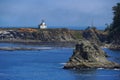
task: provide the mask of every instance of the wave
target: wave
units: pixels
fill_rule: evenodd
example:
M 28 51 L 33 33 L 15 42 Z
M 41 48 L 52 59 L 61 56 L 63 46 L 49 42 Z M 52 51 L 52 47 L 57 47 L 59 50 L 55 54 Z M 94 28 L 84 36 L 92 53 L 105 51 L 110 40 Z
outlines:
M 116 68 L 114 68 L 112 69 L 109 70 L 120 70 L 120 69 Z M 97 68 L 99 70 L 104 69 L 106 68 Z
M 114 70 L 120 70 L 120 69 L 115 68 Z
M 64 65 L 67 63 L 60 63 L 58 64 Z
M 42 50 L 47 49 L 54 49 L 51 47 L 36 47 L 36 49 L 44 49 Z M 35 48 L 35 47 L 34 46 L 34 48 Z
M 96 68 L 100 70 L 103 69 L 105 68 L 103 68 Z

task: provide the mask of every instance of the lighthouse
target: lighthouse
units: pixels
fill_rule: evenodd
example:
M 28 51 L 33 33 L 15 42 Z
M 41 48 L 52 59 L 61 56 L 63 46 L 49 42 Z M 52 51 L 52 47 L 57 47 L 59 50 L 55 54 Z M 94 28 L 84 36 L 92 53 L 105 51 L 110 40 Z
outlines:
M 41 24 L 38 25 L 38 28 L 41 29 L 46 29 L 47 27 L 47 26 L 44 20 L 42 20 Z

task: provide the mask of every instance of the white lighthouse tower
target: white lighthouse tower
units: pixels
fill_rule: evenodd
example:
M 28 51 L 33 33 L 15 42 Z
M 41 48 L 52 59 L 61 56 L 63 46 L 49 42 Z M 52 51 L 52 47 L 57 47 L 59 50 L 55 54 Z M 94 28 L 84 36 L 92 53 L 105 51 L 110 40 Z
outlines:
M 41 24 L 38 25 L 39 29 L 46 29 L 47 27 L 47 26 L 44 20 L 42 20 Z

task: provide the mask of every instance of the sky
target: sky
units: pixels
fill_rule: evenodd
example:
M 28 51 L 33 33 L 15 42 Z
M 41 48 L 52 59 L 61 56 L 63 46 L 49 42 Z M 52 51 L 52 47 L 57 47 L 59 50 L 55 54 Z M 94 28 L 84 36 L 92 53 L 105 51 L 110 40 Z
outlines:
M 116 3 L 120 2 L 119 0 L 0 0 L 0 26 L 36 26 L 40 23 L 42 19 L 45 20 L 47 25 L 50 26 L 90 26 L 93 22 L 94 26 L 105 26 L 106 23 L 109 24 L 112 22 L 113 14 L 112 7 L 116 5 Z

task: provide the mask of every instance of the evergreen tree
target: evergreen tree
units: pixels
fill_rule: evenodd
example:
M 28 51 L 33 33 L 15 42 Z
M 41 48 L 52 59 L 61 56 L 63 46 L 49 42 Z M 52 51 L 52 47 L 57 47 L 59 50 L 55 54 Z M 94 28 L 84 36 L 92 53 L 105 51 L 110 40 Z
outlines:
M 113 18 L 113 22 L 107 27 L 105 31 L 108 31 L 109 32 L 108 41 L 109 42 L 116 42 L 116 43 L 120 42 L 120 3 L 117 3 L 117 5 L 112 7 L 114 16 Z
M 120 3 L 117 3 L 117 5 L 113 7 L 113 12 L 114 14 L 113 21 L 112 25 L 110 29 L 110 34 L 115 34 L 119 32 L 120 32 Z

